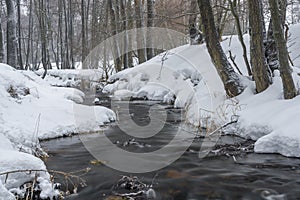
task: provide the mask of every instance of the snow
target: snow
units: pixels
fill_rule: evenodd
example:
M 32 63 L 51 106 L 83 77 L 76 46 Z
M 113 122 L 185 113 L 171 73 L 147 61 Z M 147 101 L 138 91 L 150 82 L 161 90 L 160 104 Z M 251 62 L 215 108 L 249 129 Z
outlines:
M 275 72 L 274 82 L 272 86 L 262 93 L 258 94 L 255 93 L 255 84 L 247 76 L 247 70 L 243 59 L 241 46 L 237 36 L 228 37 L 222 42 L 222 46 L 227 56 L 230 50 L 235 57 L 235 61 L 245 77 L 241 78 L 246 89 L 242 94 L 237 97 L 229 99 L 226 97 L 222 83 L 213 65 L 206 48 L 205 45 L 191 46 L 188 45 L 176 48 L 157 56 L 149 61 L 134 68 L 125 70 L 110 77 L 109 82 L 111 83 L 104 88 L 105 92 L 116 95 L 120 100 L 123 95 L 127 100 L 130 96 L 166 102 L 170 103 L 175 101 L 175 107 L 187 108 L 186 120 L 190 123 L 196 126 L 207 126 L 208 123 L 213 123 L 219 127 L 231 121 L 232 117 L 239 118 L 238 123 L 224 131 L 236 134 L 246 138 L 256 140 L 255 147 L 255 152 L 260 153 L 278 153 L 290 157 L 300 157 L 300 137 L 298 125 L 298 119 L 300 115 L 300 96 L 290 100 L 283 100 L 283 88 L 279 73 Z M 300 49 L 300 24 L 290 26 L 290 31 L 291 35 L 289 39 L 288 44 L 290 55 L 295 65 L 293 75 L 295 83 L 299 88 L 300 84 L 300 54 L 298 50 Z M 249 35 L 245 35 L 244 38 L 247 45 L 249 57 Z
M 103 70 L 99 69 L 91 69 L 83 70 L 75 69 L 77 70 L 70 69 L 60 70 L 54 69 L 52 70 L 48 70 L 45 79 L 50 85 L 60 87 L 82 87 L 80 86 L 88 87 L 92 87 L 94 83 L 95 84 L 99 83 L 101 79 L 102 80 L 103 80 L 105 75 L 104 74 Z M 41 75 L 45 72 L 42 70 L 35 72 L 39 75 Z
M 42 160 L 33 156 L 36 150 L 39 146 L 39 139 L 47 139 L 79 133 L 83 133 L 99 131 L 104 124 L 114 121 L 116 118 L 115 113 L 109 109 L 102 107 L 87 106 L 76 103 L 82 103 L 84 98 L 84 93 L 76 89 L 68 88 L 58 88 L 52 87 L 33 72 L 25 71 L 17 71 L 8 65 L 0 64 L 0 164 L 0 173 L 16 170 L 47 170 Z M 16 173 L 9 175 L 5 182 L 5 176 L 0 176 L 0 200 L 4 194 L 6 200 L 12 197 L 9 191 L 14 192 L 23 193 L 17 188 L 26 182 L 33 180 L 35 173 Z M 55 195 L 56 191 L 52 188 L 52 184 L 49 180 L 49 173 L 39 173 L 41 187 L 45 188 L 40 195 L 44 197 L 48 196 Z

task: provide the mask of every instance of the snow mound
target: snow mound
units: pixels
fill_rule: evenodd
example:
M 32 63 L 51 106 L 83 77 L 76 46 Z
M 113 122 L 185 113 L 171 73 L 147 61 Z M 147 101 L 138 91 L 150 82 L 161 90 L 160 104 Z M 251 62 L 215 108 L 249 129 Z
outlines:
M 45 77 L 45 81 L 49 83 L 51 86 L 64 87 L 93 87 L 94 85 L 98 85 L 104 78 L 105 77 L 104 73 L 102 69 L 96 69 L 74 70 L 70 69 L 60 70 L 52 69 L 54 70 L 48 70 L 47 72 L 47 76 Z M 41 75 L 45 72 L 42 70 L 35 72 L 39 75 Z
M 287 156 L 296 157 L 300 157 L 300 138 L 297 124 L 297 120 L 300 115 L 300 97 L 290 100 L 283 100 L 283 88 L 279 73 L 275 71 L 274 84 L 264 92 L 256 95 L 254 82 L 247 77 L 247 70 L 243 58 L 241 46 L 237 36 L 232 36 L 223 39 L 222 46 L 226 55 L 228 55 L 230 51 L 235 58 L 235 62 L 244 76 L 241 78 L 246 88 L 244 92 L 239 96 L 231 99 L 227 99 L 224 91 L 223 85 L 217 73 L 208 53 L 205 45 L 184 46 L 176 48 L 157 56 L 149 61 L 136 67 L 123 71 L 112 76 L 109 80 L 111 84 L 107 85 L 103 91 L 113 94 L 118 94 L 119 90 L 127 90 L 127 97 L 131 93 L 133 97 L 146 97 L 151 100 L 168 101 L 174 103 L 176 107 L 187 108 L 186 121 L 196 126 L 204 126 L 208 121 L 212 121 L 219 126 L 227 123 L 231 121 L 232 117 L 238 118 L 239 122 L 230 128 L 231 133 L 237 134 L 243 137 L 256 140 L 255 147 L 255 151 L 259 153 L 278 153 Z M 290 26 L 290 36 L 288 43 L 291 58 L 295 66 L 293 75 L 295 83 L 299 88 L 300 82 L 300 54 L 298 50 L 300 49 L 300 24 Z M 244 38 L 248 51 L 248 56 L 250 56 L 249 42 L 250 36 L 245 34 Z
M 46 170 L 44 163 L 39 159 L 33 156 L 35 148 L 38 147 L 39 139 L 47 139 L 79 133 L 93 132 L 101 130 L 101 126 L 116 119 L 115 113 L 111 110 L 104 107 L 96 107 L 81 105 L 76 103 L 82 103 L 84 98 L 84 93 L 76 89 L 68 88 L 56 88 L 52 87 L 33 72 L 25 71 L 18 71 L 7 65 L 0 64 L 0 161 L 0 173 L 16 170 Z M 34 173 L 15 173 L 9 175 L 7 181 L 5 176 L 0 176 L 0 200 L 4 194 L 5 199 L 10 199 L 12 193 L 19 193 L 18 187 L 34 178 Z M 49 174 L 45 173 L 39 173 L 40 182 L 45 191 L 42 191 L 41 196 L 51 198 L 55 193 L 49 180 Z

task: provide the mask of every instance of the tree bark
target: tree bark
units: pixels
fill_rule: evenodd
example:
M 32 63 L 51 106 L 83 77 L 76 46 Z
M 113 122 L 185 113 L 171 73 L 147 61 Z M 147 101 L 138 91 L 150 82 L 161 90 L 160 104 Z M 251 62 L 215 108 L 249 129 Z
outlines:
M 268 67 L 266 63 L 265 55 L 264 42 L 263 17 L 261 12 L 260 11 L 262 8 L 260 2 L 260 0 L 248 0 L 249 12 L 249 22 L 251 30 L 251 63 L 253 72 L 253 76 L 256 84 L 256 89 L 258 93 L 259 93 L 265 90 L 269 87 L 270 83 L 270 78 L 268 75 Z
M 123 43 L 122 50 L 122 55 L 121 55 L 123 59 L 123 63 L 124 69 L 127 69 L 128 67 L 128 52 L 127 54 L 128 46 L 128 38 L 127 31 L 128 21 L 126 13 L 126 1 L 124 0 L 120 0 L 120 12 L 122 24 L 121 27 L 122 27 L 122 31 L 126 31 L 124 33 Z
M 21 32 L 22 34 L 21 29 L 22 29 L 21 24 L 21 0 L 17 0 L 17 14 L 18 30 L 18 62 L 19 68 L 20 70 L 24 70 L 23 60 L 22 55 L 22 39 Z
M 132 0 L 127 0 L 127 8 L 126 13 L 128 21 L 128 30 L 132 30 L 133 28 L 133 23 L 132 8 L 133 10 L 132 4 Z M 128 66 L 129 68 L 133 67 L 134 63 L 133 65 L 133 59 L 132 42 L 133 42 L 132 39 L 133 39 L 131 34 L 129 34 L 128 36 L 127 34 L 128 40 L 128 50 L 131 50 L 128 53 Z
M 108 4 L 110 13 L 110 17 L 111 25 L 112 35 L 115 36 L 118 32 L 117 28 L 118 30 L 117 23 L 118 23 L 116 19 L 116 14 L 117 14 L 115 10 L 114 5 L 112 1 L 113 0 L 109 1 L 108 0 Z M 122 63 L 119 51 L 119 48 L 117 40 L 114 39 L 113 42 L 112 50 L 114 58 L 115 68 L 117 72 L 120 72 L 122 69 Z
M 240 81 L 239 77 L 234 70 L 228 61 L 219 41 L 218 34 L 215 25 L 214 16 L 212 10 L 211 3 L 210 5 L 210 0 L 198 0 L 199 7 L 201 15 L 202 20 L 202 24 L 204 29 L 205 38 L 208 51 L 217 70 L 222 81 L 223 81 L 224 87 L 228 96 L 233 97 L 239 95 L 244 89 Z
M 3 36 L 2 21 L 0 20 L 0 63 L 3 63 L 4 61 L 4 45 Z M 0 19 L 2 18 L 2 7 L 0 10 Z
M 283 29 L 282 20 L 280 16 L 278 1 L 279 0 L 269 0 L 270 10 L 271 11 L 272 23 L 274 32 L 273 32 L 278 52 L 278 56 L 280 65 L 279 70 L 280 70 L 283 86 L 284 94 L 284 98 L 286 99 L 290 99 L 294 98 L 297 94 L 297 92 L 291 73 L 291 69 L 289 65 L 288 54 L 287 46 L 286 45 L 286 41 L 284 37 L 284 33 Z
M 28 31 L 27 48 L 26 54 L 25 69 L 26 70 L 31 68 L 30 65 L 29 60 L 30 56 L 32 53 L 32 39 L 33 25 L 32 20 L 33 22 L 32 18 L 33 14 L 33 3 L 32 1 L 34 0 L 30 0 L 29 3 L 29 14 Z
M 16 58 L 17 54 L 16 44 L 17 46 L 16 31 L 16 19 L 15 8 L 15 4 L 14 0 L 6 0 L 7 12 L 7 64 L 15 68 L 19 68 L 17 66 Z
M 197 18 L 198 14 L 196 14 L 198 10 L 197 0 L 191 0 L 190 4 L 190 8 L 189 10 L 190 14 L 189 19 L 189 31 L 190 43 L 191 45 L 198 44 L 199 44 L 197 40 L 196 42 L 195 40 L 198 34 L 197 25 Z
M 139 31 L 137 31 L 137 37 L 136 42 L 137 40 L 137 46 L 139 49 L 137 50 L 138 58 L 140 64 L 146 62 L 146 58 L 144 44 L 145 43 L 144 38 L 144 33 L 140 30 L 143 26 L 143 20 L 141 9 L 142 1 L 140 0 L 134 0 L 135 9 L 136 27 Z
M 88 54 L 87 46 L 87 42 L 86 27 L 87 29 L 86 24 L 86 0 L 81 0 L 81 13 L 82 29 L 82 58 L 81 58 L 83 63 L 86 58 Z
M 147 0 L 147 27 L 149 28 L 154 27 L 154 20 L 155 14 L 154 0 Z M 148 29 L 147 32 L 147 60 L 149 60 L 153 58 L 154 56 L 154 49 L 152 48 L 153 44 L 153 39 L 151 30 Z

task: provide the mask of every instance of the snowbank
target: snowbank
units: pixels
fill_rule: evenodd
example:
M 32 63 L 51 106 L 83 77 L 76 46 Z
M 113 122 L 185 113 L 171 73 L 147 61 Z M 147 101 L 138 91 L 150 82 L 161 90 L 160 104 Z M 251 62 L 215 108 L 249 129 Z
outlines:
M 296 157 L 300 157 L 300 135 L 298 132 L 297 119 L 300 114 L 300 97 L 287 101 L 283 99 L 283 93 L 282 84 L 278 72 L 274 78 L 274 84 L 266 91 L 260 94 L 255 94 L 255 86 L 253 82 L 246 77 L 247 71 L 243 59 L 241 46 L 237 36 L 227 37 L 222 45 L 227 56 L 230 50 L 236 63 L 245 77 L 241 77 L 246 87 L 244 93 L 235 98 L 227 99 L 223 87 L 222 83 L 211 61 L 205 45 L 195 46 L 182 46 L 164 53 L 143 64 L 131 69 L 126 70 L 112 76 L 109 80 L 111 84 L 107 85 L 103 91 L 113 94 L 118 94 L 118 98 L 122 100 L 122 93 L 128 99 L 130 95 L 133 97 L 146 98 L 150 100 L 157 100 L 167 102 L 175 102 L 175 107 L 184 107 L 188 110 L 186 116 L 188 122 L 196 126 L 204 126 L 207 122 L 208 118 L 219 126 L 228 123 L 233 116 L 239 118 L 239 122 L 236 126 L 231 127 L 231 131 L 242 136 L 256 140 L 255 151 L 261 153 L 279 153 L 286 156 Z M 298 50 L 300 49 L 300 24 L 291 26 L 290 31 L 291 35 L 288 44 L 292 59 L 295 65 L 294 74 L 295 83 L 299 86 L 300 82 L 300 54 Z M 249 35 L 244 35 L 245 42 L 249 45 Z M 250 51 L 248 46 L 248 57 Z
M 48 70 L 47 72 L 47 76 L 45 77 L 45 81 L 49 83 L 51 86 L 64 87 L 86 87 L 84 88 L 98 87 L 101 81 L 103 81 L 105 76 L 103 70 L 99 69 L 92 69 L 80 70 L 78 69 L 74 70 L 70 69 L 60 70 L 52 69 L 54 70 Z M 45 72 L 42 70 L 35 72 L 39 75 L 41 75 Z
M 52 87 L 46 82 L 32 72 L 23 72 L 17 71 L 6 65 L 0 63 L 0 161 L 0 173 L 15 170 L 46 170 L 44 163 L 39 159 L 31 155 L 38 146 L 38 140 L 58 137 L 78 133 L 102 130 L 101 126 L 107 123 L 114 121 L 116 117 L 113 111 L 103 107 L 91 107 L 74 103 L 83 103 L 84 94 L 80 90 L 69 88 L 56 88 Z M 0 176 L 0 197 L 4 194 L 9 194 L 8 190 L 16 192 L 14 189 L 33 179 L 34 173 L 30 175 L 23 173 L 8 175 L 8 178 L 5 182 L 5 176 Z M 40 195 L 48 196 L 46 193 L 55 193 L 49 180 L 49 175 L 46 173 L 40 173 L 40 182 L 42 182 L 44 188 L 48 188 L 46 192 Z M 10 195 L 6 195 L 5 199 L 9 199 Z

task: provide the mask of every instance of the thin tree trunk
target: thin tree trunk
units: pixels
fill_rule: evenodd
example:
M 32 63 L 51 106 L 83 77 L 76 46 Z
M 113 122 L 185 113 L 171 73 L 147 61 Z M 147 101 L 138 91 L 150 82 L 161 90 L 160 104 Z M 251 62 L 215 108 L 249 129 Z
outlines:
M 190 7 L 189 12 L 191 13 L 189 17 L 189 29 L 190 43 L 191 45 L 195 45 L 198 44 L 198 41 L 196 41 L 196 38 L 198 34 L 197 25 L 197 15 L 196 13 L 198 10 L 197 0 L 191 0 L 190 5 Z
M 73 24 L 74 20 L 74 13 L 72 4 L 73 4 L 72 0 L 67 1 L 69 2 L 69 32 L 68 31 L 69 38 L 70 57 L 70 67 L 71 69 L 75 69 L 74 52 L 73 47 L 74 49 L 74 28 Z
M 86 0 L 81 0 L 81 12 L 82 28 L 82 61 L 83 63 L 86 58 L 88 53 L 87 46 L 87 42 L 86 27 L 87 29 L 86 24 Z
M 28 31 L 28 35 L 27 44 L 28 42 L 26 54 L 25 68 L 27 71 L 28 67 L 30 70 L 29 57 L 30 59 L 30 54 L 32 54 L 31 49 L 32 51 L 32 34 L 33 28 L 32 17 L 33 7 L 33 3 L 32 1 L 34 0 L 30 0 L 29 5 L 29 16 Z
M 147 0 L 147 27 L 149 28 L 154 27 L 154 14 L 155 10 L 154 5 L 155 4 L 154 0 Z M 147 32 L 147 60 L 149 60 L 153 58 L 154 56 L 154 49 L 152 48 L 153 44 L 152 30 L 148 29 Z
M 289 65 L 288 54 L 287 46 L 286 45 L 286 41 L 284 37 L 284 33 L 283 29 L 282 20 L 280 17 L 279 9 L 278 0 L 269 0 L 270 10 L 271 11 L 272 23 L 274 32 L 273 32 L 278 52 L 278 55 L 280 66 L 279 68 L 280 70 L 283 86 L 284 94 L 284 98 L 286 99 L 290 99 L 294 98 L 297 94 L 297 92 L 291 73 L 291 69 Z
M 127 11 L 126 13 L 128 21 L 128 30 L 134 29 L 133 28 L 133 17 L 131 13 L 132 9 L 133 9 L 132 6 L 132 0 L 127 0 Z M 128 51 L 129 49 L 128 56 L 128 66 L 129 68 L 133 67 L 133 58 L 132 43 L 132 39 L 133 39 L 131 34 L 129 34 L 128 36 L 127 34 L 128 40 Z
M 69 21 L 68 23 L 69 19 L 69 12 L 68 12 L 66 0 L 62 0 L 63 2 L 64 17 L 65 25 L 65 38 L 64 45 L 65 43 L 63 51 L 65 51 L 64 56 L 65 57 L 64 60 L 64 69 L 68 69 L 72 68 L 70 66 L 70 59 L 69 42 Z
M 212 10 L 211 3 L 210 5 L 210 0 L 198 0 L 198 2 L 204 29 L 205 38 L 208 51 L 217 70 L 222 81 L 223 81 L 224 87 L 228 96 L 233 97 L 239 95 L 244 89 L 240 81 L 239 76 L 235 72 L 233 68 L 228 61 L 219 41 L 218 34 L 215 25 L 214 16 Z
M 16 41 L 17 43 L 16 36 L 16 19 L 15 8 L 15 4 L 14 0 L 6 0 L 7 14 L 7 64 L 15 68 L 17 68 L 16 55 L 17 57 Z
M 124 69 L 127 69 L 128 67 L 128 52 L 127 54 L 128 47 L 128 43 L 127 26 L 128 24 L 126 12 L 126 4 L 125 0 L 120 0 L 120 11 L 122 23 L 122 31 L 126 31 L 124 33 L 122 52 L 123 62 Z
M 112 52 L 113 52 L 115 67 L 116 71 L 119 72 L 122 70 L 122 63 L 120 55 L 119 50 L 118 44 L 116 40 L 113 40 Z M 108 4 L 110 12 L 110 19 L 111 23 L 112 35 L 114 36 L 118 33 L 117 28 L 116 13 L 113 2 L 112 1 L 108 1 Z
M 36 5 L 36 13 L 38 18 L 40 33 L 41 50 L 42 56 L 42 62 L 44 70 L 44 72 L 42 76 L 42 78 L 45 78 L 47 74 L 48 67 L 47 50 L 47 32 L 46 27 L 47 29 L 46 20 L 46 6 L 44 0 L 37 0 Z
M 142 1 L 140 0 L 134 0 L 135 9 L 136 27 L 138 31 L 137 32 L 137 40 L 136 38 L 137 43 L 138 51 L 137 49 L 138 55 L 138 59 L 140 64 L 146 62 L 145 47 L 144 49 L 145 45 L 144 34 L 141 30 L 141 29 L 143 26 L 143 19 L 141 9 L 142 5 Z
M 4 61 L 4 43 L 3 38 L 4 40 L 3 36 L 2 21 L 0 20 L 0 63 L 3 63 Z M 1 6 L 0 11 L 0 19 L 2 18 L 2 3 L 0 3 Z
M 57 43 L 59 44 L 58 47 L 58 54 L 60 54 L 60 69 L 65 69 L 65 60 L 64 51 L 63 32 L 63 4 L 62 0 L 59 0 L 58 3 L 58 16 L 58 39 Z
M 241 44 L 243 51 L 243 57 L 245 64 L 247 68 L 248 74 L 250 76 L 252 76 L 252 72 L 251 69 L 247 55 L 247 50 L 246 45 L 244 41 L 243 34 L 240 22 L 239 17 L 237 13 L 237 4 L 236 0 L 229 0 L 230 7 L 231 11 L 236 23 L 237 29 L 239 40 Z
M 18 30 L 18 61 L 20 70 L 24 70 L 23 60 L 22 55 L 22 43 L 21 28 L 22 30 L 21 23 L 21 0 L 17 0 L 17 14 Z
M 268 75 L 268 67 L 265 59 L 264 38 L 263 20 L 262 12 L 259 11 L 262 9 L 260 2 L 260 0 L 248 0 L 249 12 L 249 20 L 251 31 L 251 63 L 253 71 L 253 75 L 256 85 L 256 89 L 258 93 L 259 93 L 265 90 L 269 87 L 270 83 L 270 78 Z

